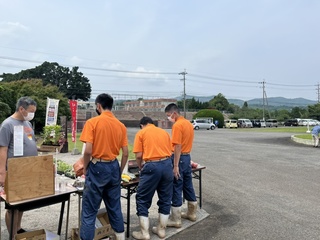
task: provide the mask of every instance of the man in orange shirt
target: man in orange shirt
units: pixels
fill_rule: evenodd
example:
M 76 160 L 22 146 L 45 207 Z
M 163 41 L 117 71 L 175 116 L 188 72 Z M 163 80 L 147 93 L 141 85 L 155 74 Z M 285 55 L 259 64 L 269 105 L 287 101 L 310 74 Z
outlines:
M 174 123 L 172 127 L 172 138 L 171 138 L 173 149 L 173 171 L 174 175 L 173 192 L 171 214 L 170 218 L 168 222 L 167 226 L 179 228 L 181 227 L 181 217 L 188 219 L 192 221 L 196 221 L 197 202 L 195 193 L 192 182 L 192 173 L 190 152 L 191 152 L 194 136 L 193 125 L 186 119 L 181 115 L 177 105 L 172 103 L 165 108 L 165 112 L 168 118 L 168 120 Z M 188 209 L 187 213 L 181 213 L 182 199 L 182 191 L 184 197 L 188 202 Z
M 96 216 L 102 200 L 104 201 L 112 229 L 115 231 L 116 239 L 125 239 L 123 219 L 120 200 L 121 194 L 121 174 L 127 162 L 128 156 L 128 145 L 126 128 L 119 120 L 115 118 L 111 111 L 113 104 L 113 98 L 107 94 L 99 94 L 95 100 L 96 110 L 99 115 L 86 121 L 80 139 L 82 142 L 86 143 L 83 156 L 84 162 L 84 174 L 86 175 L 85 186 L 83 191 L 82 210 L 80 236 L 82 240 L 92 240 L 94 237 Z M 121 167 L 120 167 L 117 158 L 121 148 L 122 152 Z
M 132 235 L 135 239 L 150 239 L 149 228 L 148 209 L 150 208 L 155 191 L 157 191 L 159 199 L 157 203 L 159 208 L 159 221 L 158 226 L 152 228 L 152 232 L 156 234 L 161 238 L 165 238 L 165 230 L 169 216 L 172 196 L 173 173 L 172 170 L 172 162 L 170 158 L 171 152 L 171 146 L 170 135 L 164 130 L 155 126 L 151 118 L 147 117 L 143 117 L 140 121 L 140 127 L 142 128 L 135 136 L 133 152 L 135 153 L 138 166 L 141 170 L 140 175 L 140 180 L 136 197 L 136 202 L 137 214 L 139 217 L 141 231 L 133 232 Z M 146 163 L 142 166 L 143 161 Z

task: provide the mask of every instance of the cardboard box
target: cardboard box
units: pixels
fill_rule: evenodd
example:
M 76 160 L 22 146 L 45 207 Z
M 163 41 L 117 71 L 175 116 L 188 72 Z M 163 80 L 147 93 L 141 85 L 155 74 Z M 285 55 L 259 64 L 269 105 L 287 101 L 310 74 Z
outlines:
M 104 209 L 100 209 L 98 212 L 96 220 L 96 226 L 94 240 L 107 239 L 106 237 L 108 237 L 114 234 L 114 232 L 111 227 L 106 210 Z M 80 236 L 79 229 L 77 228 L 73 228 L 72 231 L 71 236 L 71 240 L 80 240 Z
M 37 230 L 23 233 L 19 234 L 18 233 L 15 237 L 15 240 L 59 240 L 60 238 L 60 236 L 44 229 L 40 229 L 42 230 Z
M 100 226 L 95 229 L 95 235 L 94 240 L 99 240 L 102 238 L 109 236 L 114 233 L 110 224 L 110 223 L 106 209 L 100 209 L 98 212 L 97 216 L 97 220 L 100 222 L 102 226 L 100 228 Z
M 53 165 L 53 155 L 46 155 L 42 156 L 23 157 L 17 158 L 9 158 L 7 165 L 7 171 L 5 185 L 6 201 L 9 203 L 31 199 L 55 194 L 54 176 Z

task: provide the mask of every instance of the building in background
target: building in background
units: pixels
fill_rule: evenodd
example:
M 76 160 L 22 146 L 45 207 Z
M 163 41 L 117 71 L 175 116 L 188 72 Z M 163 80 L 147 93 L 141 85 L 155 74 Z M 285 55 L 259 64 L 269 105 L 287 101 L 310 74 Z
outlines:
M 159 99 L 143 99 L 135 101 L 129 101 L 123 102 L 125 112 L 126 111 L 135 111 L 154 112 L 164 112 L 165 107 L 169 104 L 172 103 L 178 104 L 176 99 L 171 99 L 161 98 Z

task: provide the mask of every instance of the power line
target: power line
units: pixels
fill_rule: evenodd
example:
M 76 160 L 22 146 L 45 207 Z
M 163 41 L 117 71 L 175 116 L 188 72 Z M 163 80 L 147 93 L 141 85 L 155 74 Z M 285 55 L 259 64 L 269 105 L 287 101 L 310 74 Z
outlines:
M 166 75 L 177 74 L 179 73 L 173 72 L 163 72 L 139 71 L 122 70 L 112 69 L 102 68 L 88 67 L 79 65 L 78 67 L 84 69 L 95 70 L 100 71 L 115 72 L 124 73 L 143 74 L 159 74 Z M 43 62 L 32 60 L 17 58 L 4 56 L 0 56 L 0 59 L 16 61 L 28 62 L 35 63 L 43 63 Z M 70 67 L 74 67 L 74 66 L 67 64 L 62 64 L 65 66 Z

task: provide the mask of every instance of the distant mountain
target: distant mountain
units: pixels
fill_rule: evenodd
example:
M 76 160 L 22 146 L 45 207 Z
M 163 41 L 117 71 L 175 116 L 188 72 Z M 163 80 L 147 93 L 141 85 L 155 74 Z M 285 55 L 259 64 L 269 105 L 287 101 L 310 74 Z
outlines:
M 269 97 L 271 98 L 267 98 L 267 102 L 264 102 L 266 106 L 268 102 L 268 107 L 277 107 L 275 108 L 282 107 L 290 108 L 295 107 L 306 107 L 309 105 L 313 105 L 317 103 L 317 101 L 315 101 L 303 98 L 293 98 L 293 99 L 281 97 Z M 263 98 L 257 98 L 246 101 L 248 103 L 249 107 L 254 107 L 259 108 L 263 106 Z M 194 99 L 201 102 L 207 102 L 214 98 L 214 96 L 193 96 L 187 95 L 186 99 L 196 98 Z M 242 107 L 245 101 L 240 99 L 226 99 L 230 102 L 229 103 L 237 105 L 241 107 Z M 175 98 L 178 100 L 182 100 L 181 96 Z
M 317 101 L 314 101 L 302 98 L 297 98 L 291 99 L 280 97 L 272 97 L 267 99 L 265 103 L 265 104 L 268 103 L 268 106 L 273 106 L 278 107 L 278 106 L 297 107 L 306 107 L 309 105 L 313 105 L 317 103 Z M 263 105 L 263 99 L 261 98 L 257 98 L 247 101 L 247 102 L 249 106 L 258 105 Z
M 209 102 L 212 98 L 213 100 L 214 96 L 196 96 L 186 95 L 186 99 L 190 99 L 195 98 L 196 101 L 203 102 Z M 179 101 L 181 101 L 183 99 L 182 96 L 179 96 L 174 98 L 177 99 Z

